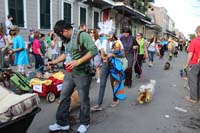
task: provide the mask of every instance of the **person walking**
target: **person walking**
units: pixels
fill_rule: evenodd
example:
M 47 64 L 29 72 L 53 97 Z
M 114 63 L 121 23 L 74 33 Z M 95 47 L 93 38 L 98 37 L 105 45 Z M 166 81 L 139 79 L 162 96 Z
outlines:
M 147 47 L 149 59 L 149 67 L 152 67 L 153 66 L 154 56 L 157 51 L 158 55 L 160 55 L 157 43 L 157 37 L 155 36 L 154 35 L 152 39 L 151 37 L 151 39 L 148 46 Z
M 120 40 L 117 40 L 117 36 L 116 38 L 115 34 L 111 34 L 113 35 L 107 35 L 107 39 L 103 41 L 101 48 L 101 57 L 103 61 L 101 69 L 100 80 L 100 86 L 99 91 L 98 100 L 97 104 L 92 107 L 91 110 L 94 111 L 100 111 L 104 108 L 102 108 L 103 100 L 105 92 L 106 85 L 107 83 L 108 78 L 109 74 L 110 76 L 110 79 L 112 88 L 114 91 L 114 79 L 110 74 L 110 71 L 111 65 L 110 58 L 118 56 L 114 53 L 111 52 L 113 52 L 112 49 L 113 45 L 116 43 L 120 46 L 120 50 L 123 54 L 124 52 L 124 49 L 122 44 Z M 118 105 L 119 103 L 119 101 L 117 97 L 115 95 L 113 90 L 113 99 L 113 100 L 111 104 L 111 107 L 114 107 Z M 120 55 L 123 56 L 124 56 L 124 54 Z
M 10 29 L 13 25 L 12 22 L 13 18 L 10 14 L 9 16 L 8 14 L 7 19 L 5 22 L 6 31 L 6 35 L 9 35 Z
M 44 66 L 44 57 L 41 51 L 40 35 L 40 32 L 39 31 L 35 31 L 34 34 L 34 39 L 32 48 L 33 50 L 33 54 L 35 58 L 35 69 L 41 71 L 39 72 L 43 72 Z
M 123 30 L 123 34 L 121 38 L 120 39 L 123 45 L 125 53 L 125 56 L 128 61 L 128 67 L 125 71 L 125 81 L 124 85 L 127 85 L 130 89 L 132 86 L 132 70 L 134 59 L 134 54 L 135 56 L 137 55 L 136 50 L 138 48 L 138 44 L 133 36 L 132 37 L 131 30 L 129 28 L 125 27 Z
M 26 48 L 24 40 L 21 35 L 19 35 L 20 30 L 19 29 L 17 26 L 12 26 L 10 29 L 10 33 L 13 39 L 13 49 L 8 52 L 11 54 L 15 54 L 14 64 L 17 65 L 17 71 L 23 74 L 26 74 L 24 73 L 25 71 L 25 64 L 26 66 L 29 62 L 28 63 L 28 58 L 26 50 Z
M 67 72 L 65 72 L 65 74 L 63 86 L 62 90 L 64 90 L 65 97 L 62 99 L 57 110 L 56 117 L 56 123 L 53 124 L 49 126 L 49 130 L 52 131 L 63 130 L 67 130 L 70 128 L 69 121 L 69 115 L 70 99 L 75 87 L 76 86 L 80 99 L 80 125 L 77 130 L 77 132 L 85 133 L 88 130 L 90 122 L 90 104 L 89 91 L 92 78 L 91 74 L 87 71 L 86 70 L 85 68 L 89 66 L 91 58 L 96 55 L 98 51 L 97 48 L 88 33 L 84 32 L 80 33 L 80 30 L 76 30 L 76 29 L 72 27 L 72 25 L 68 23 L 64 20 L 60 20 L 58 21 L 57 21 L 54 27 L 54 31 L 66 44 L 66 52 L 55 59 L 47 63 L 49 67 L 49 65 L 57 64 L 57 63 L 61 62 L 66 59 L 65 63 Z M 80 38 L 80 44 L 77 43 Z
M 101 41 L 99 39 L 98 33 L 96 29 L 91 29 L 89 35 L 90 33 L 90 35 L 95 43 L 95 44 L 98 49 L 98 54 L 95 56 L 93 60 L 95 62 L 93 62 L 96 69 L 96 75 L 97 83 L 100 83 L 100 74 L 102 62 L 100 53 L 101 47 Z
M 58 41 L 59 43 L 58 37 L 54 34 L 52 34 L 51 37 L 51 55 L 52 53 L 51 58 L 53 60 L 57 58 L 59 54 L 59 46 Z
M 200 24 L 196 29 L 196 33 L 197 37 L 192 40 L 188 48 L 188 54 L 187 61 L 185 67 L 188 68 L 188 83 L 190 90 L 190 96 L 186 96 L 186 100 L 191 101 L 189 102 L 195 103 L 200 100 L 200 68 Z
M 6 55 L 6 51 L 9 46 L 9 44 L 5 34 L 3 31 L 3 27 L 0 27 L 0 66 L 1 68 L 8 67 L 8 65 L 7 67 L 4 61 L 4 56 Z
M 138 33 L 136 36 L 136 40 L 139 46 L 138 45 L 138 50 L 137 61 L 136 61 L 134 69 L 135 69 L 136 77 L 139 78 L 141 77 L 142 71 L 142 63 L 145 57 L 146 59 L 148 56 L 147 52 L 147 48 L 146 46 L 147 46 L 143 37 L 143 34 L 142 33 Z

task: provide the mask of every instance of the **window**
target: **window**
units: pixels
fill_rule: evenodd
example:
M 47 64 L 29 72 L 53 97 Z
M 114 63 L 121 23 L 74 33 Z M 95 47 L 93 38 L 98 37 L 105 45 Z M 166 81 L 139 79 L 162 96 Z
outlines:
M 67 3 L 64 2 L 64 10 L 63 8 L 64 16 L 64 21 L 65 19 L 67 23 L 71 23 L 71 4 Z
M 93 21 L 94 24 L 94 28 L 97 29 L 98 28 L 99 16 L 99 12 L 94 11 L 94 20 L 93 18 L 94 22 Z
M 86 24 L 86 8 L 80 7 L 80 24 Z
M 8 6 L 9 14 L 13 17 L 13 21 L 12 21 L 14 25 L 17 25 L 21 27 L 24 27 L 24 13 L 23 0 L 9 0 L 8 2 Z
M 50 17 L 50 0 L 40 0 L 40 28 L 45 29 L 50 29 L 50 20 L 51 22 Z

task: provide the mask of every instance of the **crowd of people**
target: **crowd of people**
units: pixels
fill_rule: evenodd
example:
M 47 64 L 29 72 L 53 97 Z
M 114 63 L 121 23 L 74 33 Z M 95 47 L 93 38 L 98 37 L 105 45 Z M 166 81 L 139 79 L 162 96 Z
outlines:
M 156 35 L 152 35 L 150 39 L 145 39 L 142 33 L 138 33 L 133 37 L 130 27 L 124 27 L 121 35 L 116 35 L 115 32 L 110 32 L 106 33 L 101 31 L 103 29 L 90 29 L 88 30 L 86 25 L 80 25 L 79 29 L 74 28 L 72 25 L 67 23 L 63 20 L 57 22 L 54 27 L 54 32 L 50 32 L 46 35 L 38 30 L 31 29 L 28 38 L 29 43 L 27 45 L 21 35 L 19 27 L 12 25 L 12 17 L 8 15 L 8 19 L 6 22 L 6 26 L 7 30 L 5 34 L 2 27 L 0 30 L 1 67 L 4 67 L 4 62 L 2 57 L 7 54 L 9 58 L 9 65 L 13 65 L 12 63 L 13 59 L 18 71 L 24 74 L 25 70 L 25 65 L 29 64 L 29 53 L 31 52 L 35 58 L 35 69 L 43 73 L 45 63 L 49 68 L 53 65 L 62 62 L 65 70 L 66 68 L 64 81 L 61 96 L 61 101 L 56 114 L 56 123 L 49 126 L 49 130 L 53 131 L 60 130 L 67 130 L 70 128 L 69 121 L 69 114 L 70 98 L 75 87 L 79 93 L 80 101 L 80 125 L 77 131 L 82 132 L 86 132 L 90 122 L 90 110 L 95 111 L 101 111 L 107 80 L 110 74 L 110 81 L 113 93 L 111 107 L 115 107 L 119 104 L 119 100 L 125 97 L 121 98 L 122 90 L 116 90 L 116 84 L 123 84 L 129 88 L 132 87 L 133 72 L 136 78 L 142 78 L 143 62 L 148 61 L 149 67 L 153 67 L 155 55 L 162 59 L 166 53 L 169 58 L 170 62 L 173 57 L 177 57 L 178 51 L 183 51 L 183 47 L 185 47 L 185 51 L 188 52 L 188 59 L 185 67 L 188 68 L 188 79 L 190 90 L 190 96 L 186 98 L 188 101 L 197 102 L 200 97 L 200 88 L 199 84 L 200 74 L 200 26 L 196 29 L 197 37 L 189 43 L 186 41 L 181 39 L 179 40 L 171 38 L 160 38 Z M 90 108 L 89 90 L 92 79 L 91 69 L 95 69 L 94 77 L 99 85 L 99 92 L 97 104 Z M 127 67 L 123 68 L 122 58 L 127 60 Z M 47 63 L 44 59 L 48 59 Z M 85 68 L 91 68 L 88 70 Z

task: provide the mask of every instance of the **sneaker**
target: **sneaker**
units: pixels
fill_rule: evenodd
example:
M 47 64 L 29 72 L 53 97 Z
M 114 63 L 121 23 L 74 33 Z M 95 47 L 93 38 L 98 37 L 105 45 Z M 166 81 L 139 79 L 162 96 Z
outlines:
M 101 111 L 102 109 L 100 105 L 96 105 L 92 107 L 91 110 L 92 111 Z
M 98 83 L 100 83 L 100 79 L 98 77 L 97 82 Z
M 49 125 L 49 130 L 52 131 L 65 130 L 69 130 L 70 126 L 69 125 L 65 126 L 62 126 L 56 123 L 55 123 L 51 125 Z
M 89 128 L 89 125 L 80 125 L 77 130 L 78 133 L 86 133 L 88 128 Z
M 113 101 L 110 106 L 112 107 L 116 107 L 119 103 L 118 99 L 117 101 Z

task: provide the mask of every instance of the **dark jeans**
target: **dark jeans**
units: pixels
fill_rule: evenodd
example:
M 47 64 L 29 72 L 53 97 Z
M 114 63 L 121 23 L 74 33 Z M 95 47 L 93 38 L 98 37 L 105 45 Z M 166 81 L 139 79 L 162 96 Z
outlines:
M 81 76 L 73 75 L 70 73 L 68 73 L 66 72 L 64 79 L 62 95 L 61 100 L 61 102 L 58 108 L 56 115 L 56 119 L 58 124 L 64 126 L 69 125 L 69 111 L 71 96 L 74 90 L 75 86 L 77 87 L 78 94 L 80 98 L 80 124 L 86 125 L 90 124 L 90 106 L 89 91 L 92 78 L 91 76 Z
M 36 69 L 39 71 L 43 72 L 43 69 L 44 69 L 44 59 L 39 55 L 38 54 L 34 54 L 35 57 L 35 69 Z M 42 67 L 41 66 L 42 66 Z M 41 68 L 40 67 L 41 67 Z M 39 68 L 40 68 L 40 69 Z M 38 70 L 39 69 L 39 70 Z
M 200 64 L 195 64 L 197 65 L 190 65 L 188 71 L 188 83 L 190 90 L 190 95 L 191 99 L 196 100 L 196 101 L 200 100 Z
M 114 83 L 115 79 L 111 76 L 113 75 L 110 75 L 110 79 L 113 92 L 113 101 L 117 101 L 118 99 L 114 93 Z M 123 82 L 123 81 L 122 80 L 122 82 Z
M 134 69 L 136 74 L 141 75 L 142 73 L 142 63 L 144 59 L 144 55 L 143 54 L 141 55 L 138 54 L 136 63 L 135 64 Z
M 110 71 L 109 73 L 109 66 L 108 62 L 103 62 L 101 69 L 100 80 L 100 87 L 98 101 L 98 105 L 101 105 L 103 102 L 104 95 L 107 81 Z

